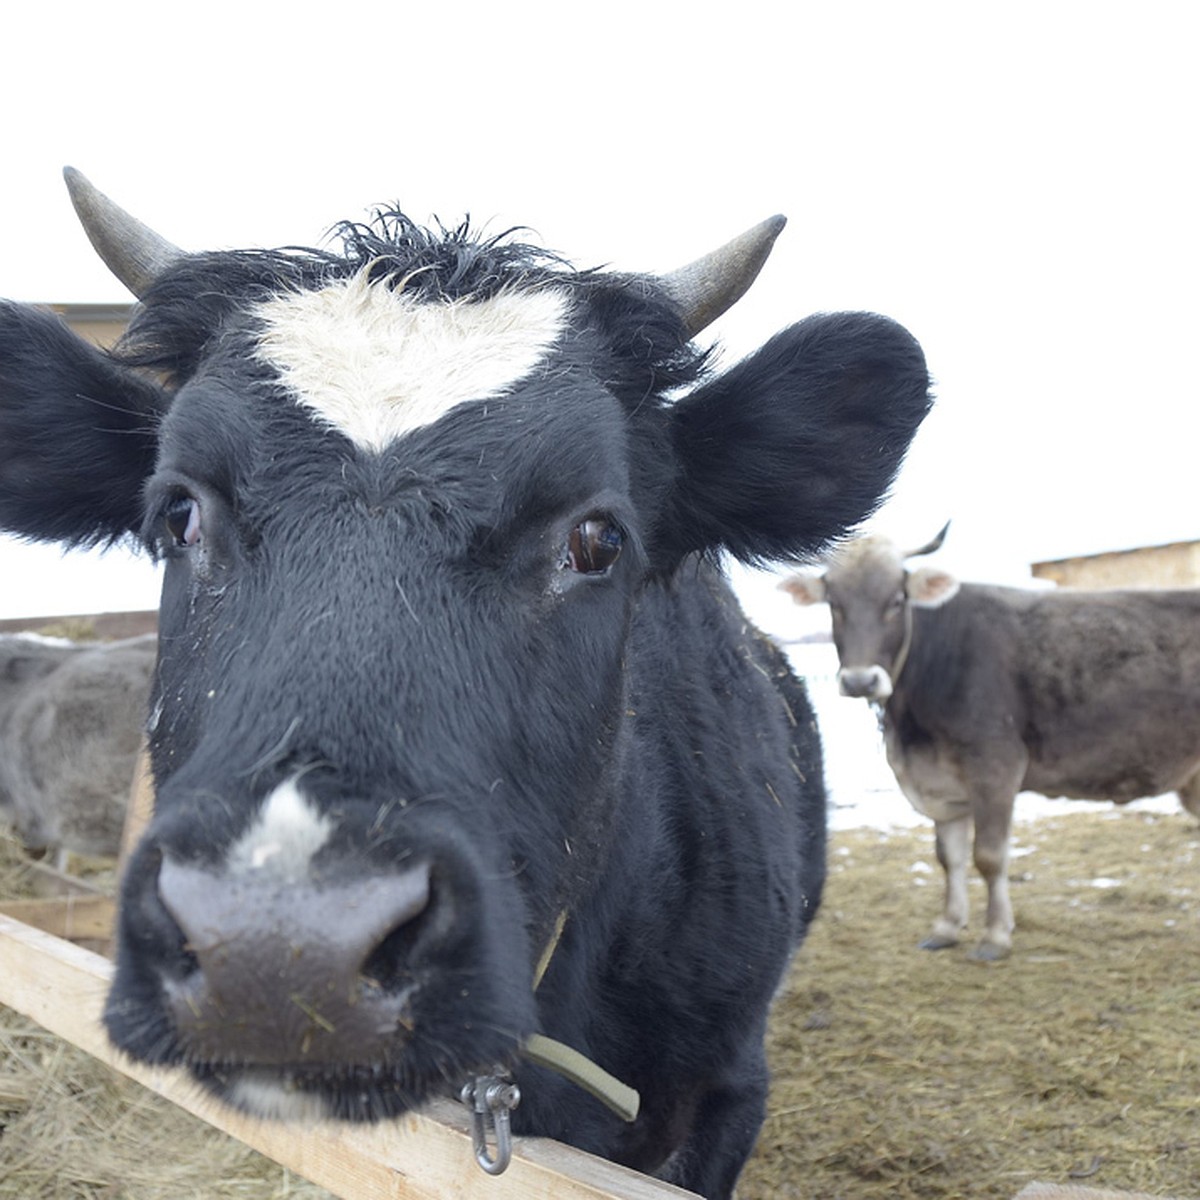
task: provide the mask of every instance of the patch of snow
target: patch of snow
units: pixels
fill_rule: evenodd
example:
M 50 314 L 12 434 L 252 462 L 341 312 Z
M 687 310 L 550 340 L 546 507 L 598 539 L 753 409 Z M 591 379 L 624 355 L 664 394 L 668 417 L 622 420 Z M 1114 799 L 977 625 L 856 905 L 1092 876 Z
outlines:
M 48 636 L 30 631 L 21 631 L 10 634 L 0 634 L 0 643 L 8 643 L 19 642 L 58 647 L 69 647 L 76 644 L 69 639 L 55 636 Z

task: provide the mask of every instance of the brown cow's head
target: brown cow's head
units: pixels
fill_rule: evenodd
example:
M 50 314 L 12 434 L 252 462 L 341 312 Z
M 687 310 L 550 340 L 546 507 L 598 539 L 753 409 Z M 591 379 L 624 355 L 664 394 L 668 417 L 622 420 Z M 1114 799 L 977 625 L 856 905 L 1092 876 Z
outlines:
M 838 673 L 839 687 L 844 695 L 881 703 L 889 698 L 907 652 L 907 643 L 911 635 L 911 606 L 933 608 L 950 600 L 958 589 L 958 581 L 944 569 L 926 566 L 910 572 L 905 565 L 907 559 L 936 551 L 941 545 L 948 529 L 948 523 L 932 541 L 906 553 L 888 539 L 875 535 L 864 536 L 843 546 L 832 556 L 825 571 L 792 573 L 779 584 L 798 604 L 829 603 L 833 634 L 841 665 Z

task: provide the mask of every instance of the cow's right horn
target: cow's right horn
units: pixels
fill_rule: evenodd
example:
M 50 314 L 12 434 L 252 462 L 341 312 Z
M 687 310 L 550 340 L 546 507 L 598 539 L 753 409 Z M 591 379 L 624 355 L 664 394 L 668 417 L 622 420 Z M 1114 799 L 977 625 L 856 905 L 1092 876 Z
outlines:
M 64 167 L 64 177 L 74 208 L 93 247 L 112 273 L 140 300 L 155 280 L 171 265 L 184 256 L 184 252 L 166 240 L 114 203 L 74 167 Z
M 905 559 L 932 553 L 938 550 L 943 543 L 951 522 L 947 521 L 937 535 L 929 542 L 919 548 L 907 551 L 901 556 Z
M 787 219 L 781 214 L 767 219 L 705 256 L 660 278 L 659 282 L 681 307 L 689 337 L 696 335 L 717 319 L 744 295 L 759 273 Z

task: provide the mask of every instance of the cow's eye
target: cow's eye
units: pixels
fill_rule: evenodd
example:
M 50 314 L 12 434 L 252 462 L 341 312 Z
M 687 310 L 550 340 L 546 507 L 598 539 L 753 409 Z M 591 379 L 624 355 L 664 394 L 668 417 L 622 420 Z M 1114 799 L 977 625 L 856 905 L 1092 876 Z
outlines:
M 192 496 L 181 494 L 171 498 L 164 512 L 164 523 L 168 534 L 174 545 L 181 548 L 195 545 L 200 540 L 200 505 Z
M 582 522 L 573 529 L 569 537 L 565 565 L 579 574 L 592 575 L 602 574 L 610 569 L 620 555 L 623 543 L 623 533 L 618 525 L 605 517 L 593 517 Z

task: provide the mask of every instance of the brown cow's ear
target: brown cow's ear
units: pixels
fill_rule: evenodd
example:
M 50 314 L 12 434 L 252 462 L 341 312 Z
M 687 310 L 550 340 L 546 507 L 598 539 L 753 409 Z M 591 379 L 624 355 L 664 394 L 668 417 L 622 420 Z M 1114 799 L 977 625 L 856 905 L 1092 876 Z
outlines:
M 798 605 L 814 605 L 827 601 L 827 592 L 823 576 L 815 573 L 803 572 L 789 575 L 778 584 L 779 589 L 789 594 Z
M 908 574 L 906 594 L 914 605 L 930 608 L 937 607 L 949 601 L 959 590 L 960 583 L 953 575 L 942 569 L 934 567 L 923 567 Z

